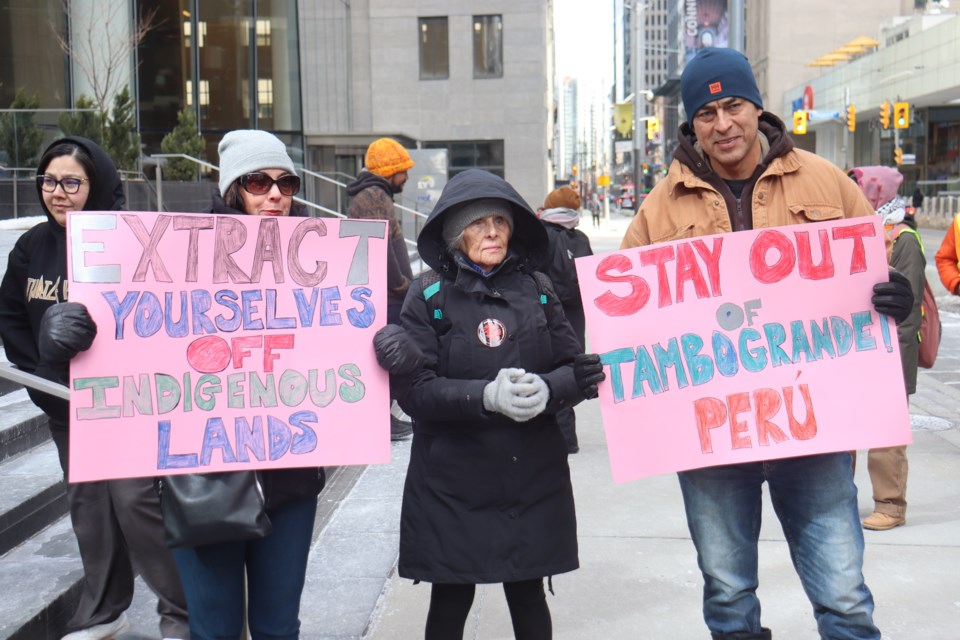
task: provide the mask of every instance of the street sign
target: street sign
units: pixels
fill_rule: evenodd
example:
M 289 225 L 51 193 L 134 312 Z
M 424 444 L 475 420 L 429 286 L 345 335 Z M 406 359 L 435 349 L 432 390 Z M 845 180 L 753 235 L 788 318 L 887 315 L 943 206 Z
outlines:
M 907 165 L 912 165 L 916 163 L 916 154 L 908 154 L 904 153 L 902 156 L 902 164 Z
M 609 186 L 611 182 L 610 176 L 606 175 L 600 175 L 597 180 L 597 184 L 604 187 Z

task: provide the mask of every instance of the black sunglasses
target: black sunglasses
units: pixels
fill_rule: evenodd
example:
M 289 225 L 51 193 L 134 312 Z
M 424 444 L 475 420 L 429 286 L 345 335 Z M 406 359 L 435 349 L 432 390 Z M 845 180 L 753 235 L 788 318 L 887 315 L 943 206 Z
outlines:
M 285 196 L 294 196 L 299 192 L 301 183 L 299 176 L 288 174 L 283 175 L 276 179 L 271 178 L 268 174 L 258 172 L 242 175 L 238 180 L 241 186 L 249 193 L 253 195 L 265 195 L 271 190 L 274 184 L 278 186 L 280 193 Z
M 66 194 L 75 194 L 79 191 L 80 187 L 83 183 L 89 180 L 85 178 L 77 178 L 69 177 L 59 180 L 47 175 L 36 175 L 37 181 L 42 190 L 49 193 L 53 193 L 59 185 Z

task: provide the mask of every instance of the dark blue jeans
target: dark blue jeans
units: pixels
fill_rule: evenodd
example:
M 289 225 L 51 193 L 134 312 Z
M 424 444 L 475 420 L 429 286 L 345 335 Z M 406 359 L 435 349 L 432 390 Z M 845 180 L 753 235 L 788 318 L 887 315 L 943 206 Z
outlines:
M 247 579 L 248 623 L 251 640 L 296 640 L 299 636 L 299 610 L 317 506 L 317 497 L 309 497 L 267 511 L 273 526 L 273 533 L 261 539 L 187 548 L 173 549 L 186 597 L 191 638 L 195 640 L 237 640 L 242 632 L 244 608 L 244 574 Z
M 760 604 L 755 592 L 758 586 L 758 539 L 760 534 L 762 483 L 768 482 L 771 499 L 788 544 L 792 561 L 813 608 L 821 637 L 836 640 L 879 640 L 881 634 L 871 620 L 875 603 L 862 575 L 864 541 L 857 506 L 857 491 L 853 481 L 851 454 L 838 453 L 698 469 L 678 473 L 689 527 L 698 555 L 698 562 L 704 578 L 703 618 L 714 637 L 763 638 L 760 622 Z

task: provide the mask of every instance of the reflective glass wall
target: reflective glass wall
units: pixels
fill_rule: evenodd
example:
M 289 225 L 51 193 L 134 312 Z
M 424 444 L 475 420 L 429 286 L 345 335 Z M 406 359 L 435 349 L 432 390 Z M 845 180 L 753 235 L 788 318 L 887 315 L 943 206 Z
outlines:
M 52 29 L 56 29 L 62 36 L 66 31 L 66 20 L 62 8 L 61 0 L 0 0 L 0 108 L 9 107 L 20 88 L 29 96 L 38 95 L 41 108 L 65 108 L 70 107 L 66 57 L 54 38 Z
M 147 154 L 159 152 L 161 138 L 177 124 L 177 111 L 186 106 L 193 109 L 207 144 L 206 160 L 217 163 L 217 143 L 227 131 L 242 128 L 271 130 L 287 143 L 296 162 L 302 162 L 302 129 L 296 0 L 160 0 L 152 4 L 160 7 L 161 26 L 149 33 L 140 48 L 139 84 L 142 134 Z

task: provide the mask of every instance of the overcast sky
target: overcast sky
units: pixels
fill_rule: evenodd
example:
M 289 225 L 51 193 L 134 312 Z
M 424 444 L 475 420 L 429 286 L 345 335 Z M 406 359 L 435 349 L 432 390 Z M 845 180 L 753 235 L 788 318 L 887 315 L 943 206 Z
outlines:
M 579 91 L 603 90 L 612 74 L 613 56 L 612 19 L 613 0 L 554 0 L 556 62 L 558 79 L 569 76 L 578 78 Z

